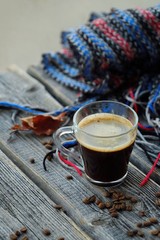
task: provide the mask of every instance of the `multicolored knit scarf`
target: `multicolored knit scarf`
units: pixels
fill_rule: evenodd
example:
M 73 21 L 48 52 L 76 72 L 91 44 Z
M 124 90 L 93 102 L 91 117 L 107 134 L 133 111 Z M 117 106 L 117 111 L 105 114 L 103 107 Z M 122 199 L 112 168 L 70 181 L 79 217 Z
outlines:
M 46 53 L 42 55 L 42 62 L 45 72 L 53 78 L 64 85 L 80 91 L 84 99 L 94 97 L 106 99 L 109 92 L 113 92 L 117 97 L 131 105 L 138 111 L 137 105 L 140 105 L 140 108 L 144 108 L 144 103 L 146 110 L 146 120 L 151 127 L 160 129 L 160 122 L 159 118 L 160 112 L 160 5 L 146 9 L 139 8 L 135 9 L 120 10 L 114 8 L 108 13 L 92 13 L 87 23 L 76 29 L 72 29 L 62 33 L 61 39 L 63 47 L 61 51 L 54 53 Z

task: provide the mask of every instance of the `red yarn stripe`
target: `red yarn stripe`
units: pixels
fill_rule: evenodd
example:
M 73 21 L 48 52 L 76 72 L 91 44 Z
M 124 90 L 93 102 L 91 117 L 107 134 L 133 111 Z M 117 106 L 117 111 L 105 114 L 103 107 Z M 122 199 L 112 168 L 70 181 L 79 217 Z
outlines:
M 129 43 L 123 38 L 115 31 L 107 25 L 107 24 L 103 19 L 99 18 L 100 19 L 94 19 L 92 23 L 97 27 L 108 37 L 118 44 L 124 51 L 128 58 L 129 60 L 133 59 L 134 55 L 134 53 L 130 47 Z
M 153 172 L 157 164 L 160 159 L 160 153 L 159 153 L 155 161 L 154 162 L 153 166 L 152 167 L 146 176 L 142 181 L 140 184 L 140 186 L 144 186 L 148 181 L 150 177 L 150 176 Z
M 65 55 L 66 57 L 71 58 L 73 57 L 73 54 L 70 49 L 66 48 L 62 48 L 64 49 L 61 49 L 61 53 Z
M 82 176 L 82 172 L 81 171 L 75 164 L 68 160 L 63 157 L 59 151 L 58 150 L 58 155 L 59 159 L 63 161 L 63 162 L 69 166 L 73 167 L 77 172 L 80 176 Z
M 134 100 L 133 101 L 135 100 L 134 92 L 133 94 L 133 89 L 129 89 L 129 93 L 130 97 Z M 138 107 L 136 103 L 133 104 L 133 105 L 136 112 L 138 112 Z
M 143 15 L 152 27 L 157 31 L 158 35 L 160 35 L 160 23 L 152 13 L 148 10 L 146 10 L 138 8 L 137 10 L 142 14 L 143 14 Z

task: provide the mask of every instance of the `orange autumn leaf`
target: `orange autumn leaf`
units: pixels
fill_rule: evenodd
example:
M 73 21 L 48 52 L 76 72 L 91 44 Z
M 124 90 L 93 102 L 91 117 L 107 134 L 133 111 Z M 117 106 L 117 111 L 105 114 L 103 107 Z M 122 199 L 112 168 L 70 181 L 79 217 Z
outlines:
M 21 131 L 31 130 L 37 135 L 51 135 L 54 131 L 58 129 L 64 120 L 65 118 L 65 113 L 61 113 L 61 114 L 57 116 L 43 115 L 33 116 L 22 118 L 21 119 L 21 125 L 17 124 L 14 125 L 11 129 L 11 130 L 16 131 L 16 130 Z

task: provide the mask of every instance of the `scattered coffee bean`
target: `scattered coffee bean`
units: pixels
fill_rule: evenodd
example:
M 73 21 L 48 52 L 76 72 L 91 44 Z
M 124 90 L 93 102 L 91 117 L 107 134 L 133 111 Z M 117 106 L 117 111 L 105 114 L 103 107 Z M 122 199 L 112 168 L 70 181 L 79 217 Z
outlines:
M 100 199 L 96 199 L 96 203 L 95 201 L 96 205 L 98 205 L 102 202 L 101 201 Z
M 159 207 L 160 207 L 160 198 L 158 198 L 157 200 L 156 198 L 155 205 Z
M 155 196 L 158 198 L 160 198 L 160 191 L 159 191 L 155 193 Z
M 65 177 L 67 178 L 65 179 L 69 180 L 73 180 L 73 176 L 69 175 Z
M 112 195 L 107 191 L 105 192 L 104 193 L 105 198 L 106 197 L 110 197 Z
M 112 208 L 109 209 L 110 214 L 111 213 L 116 211 L 115 207 L 113 205 Z
M 127 234 L 129 237 L 133 237 L 135 235 L 133 231 L 132 230 L 128 230 L 127 233 Z
M 111 208 L 113 206 L 112 202 L 106 202 L 106 208 Z
M 48 145 L 46 144 L 53 145 L 54 144 L 53 140 L 49 140 L 41 143 L 44 145 Z
M 138 224 L 137 222 L 137 227 L 141 228 L 142 226 L 143 228 L 143 223 L 139 222 Z
M 139 211 L 138 214 L 140 217 L 146 216 L 146 213 L 143 211 Z
M 23 236 L 21 240 L 29 240 L 29 239 L 26 235 L 24 236 Z
M 35 163 L 35 159 L 34 158 L 30 158 L 29 160 L 31 164 L 34 164 Z
M 126 200 L 129 200 L 133 197 L 131 195 L 127 195 L 125 196 Z
M 151 229 L 150 233 L 155 236 L 157 236 L 159 233 L 160 232 L 156 229 L 152 230 Z
M 42 233 L 46 236 L 47 236 L 51 235 L 51 231 L 48 229 L 46 228 L 42 230 Z
M 15 233 L 11 233 L 13 234 L 10 234 L 10 239 L 13 240 L 17 240 L 18 238 L 18 237 Z
M 133 203 L 137 203 L 137 198 L 133 196 L 132 196 L 130 200 L 132 204 Z
M 126 205 L 126 211 L 132 211 L 132 205 Z
M 158 222 L 157 218 L 153 217 L 152 217 L 148 219 L 152 224 L 154 224 L 158 223 Z
M 48 150 L 52 150 L 52 145 L 48 144 L 45 145 L 45 146 Z
M 16 230 L 15 233 L 17 236 L 20 236 L 21 234 L 19 230 Z
M 118 217 L 118 212 L 115 211 L 111 213 L 111 217 L 116 218 Z
M 144 223 L 143 221 L 143 226 L 146 227 L 151 226 L 153 224 L 149 221 L 145 221 Z
M 65 238 L 63 237 L 59 238 L 56 240 L 65 240 Z
M 26 233 L 27 232 L 27 228 L 25 226 L 21 228 L 20 231 L 22 233 Z
M 105 203 L 101 202 L 98 204 L 98 206 L 100 209 L 104 209 L 106 207 Z
M 144 233 L 140 230 L 138 230 L 137 235 L 141 237 L 144 237 Z
M 119 196 L 118 193 L 114 192 L 112 195 L 112 199 L 118 200 Z
M 47 158 L 48 161 L 52 161 L 53 156 L 52 155 L 48 155 Z
M 82 200 L 84 204 L 88 204 L 93 203 L 96 201 L 96 196 L 94 195 L 90 197 L 87 197 Z
M 57 204 L 58 205 L 54 205 L 53 207 L 58 210 L 61 210 L 62 208 L 62 206 Z

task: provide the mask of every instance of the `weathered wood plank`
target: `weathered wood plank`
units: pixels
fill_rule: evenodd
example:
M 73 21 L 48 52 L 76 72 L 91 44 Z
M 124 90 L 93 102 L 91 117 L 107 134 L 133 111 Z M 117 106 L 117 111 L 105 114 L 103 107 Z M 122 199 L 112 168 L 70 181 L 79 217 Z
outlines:
M 72 90 L 68 89 L 55 81 L 52 79 L 46 74 L 44 72 L 41 66 L 32 66 L 28 68 L 28 73 L 35 77 L 35 78 L 41 82 L 46 86 L 46 84 L 49 84 L 52 89 L 52 91 L 50 91 L 51 94 L 56 97 L 58 93 L 58 97 L 59 101 L 63 102 L 63 100 L 65 100 L 67 104 L 73 104 L 73 103 L 75 99 L 75 92 Z M 148 173 L 152 166 L 152 164 L 148 159 L 144 153 L 144 152 L 134 148 L 133 154 L 132 154 L 131 158 L 131 162 L 136 166 L 142 171 L 146 174 Z M 159 184 L 160 184 L 160 168 L 157 168 L 153 173 L 151 177 L 151 178 Z M 68 94 L 66 95 L 66 99 L 63 99 L 64 95 L 60 93 L 65 93 L 66 90 Z M 54 89 L 56 85 L 56 92 Z M 69 96 L 69 100 L 68 98 Z
M 73 89 L 63 87 L 58 83 L 50 77 L 45 73 L 41 66 L 30 66 L 27 71 L 30 75 L 37 79 L 45 86 L 49 93 L 57 99 L 64 105 L 69 105 L 73 104 L 73 103 L 77 98 L 77 92 L 72 90 Z
M 74 223 L 62 210 L 58 211 L 54 207 L 56 204 L 52 201 L 24 174 L 0 151 L 0 180 L 1 184 L 0 199 L 0 239 L 8 240 L 11 233 L 13 233 L 17 230 L 20 230 L 24 225 L 27 229 L 27 235 L 29 239 L 44 239 L 45 237 L 42 231 L 46 228 L 50 230 L 51 234 L 47 239 L 57 239 L 63 237 L 66 239 L 80 239 L 90 239 L 90 237 L 88 236 L 81 230 Z
M 98 208 L 96 204 L 86 205 L 82 203 L 82 199 L 87 196 L 95 195 L 103 201 L 107 201 L 103 195 L 105 188 L 95 186 L 87 181 L 84 176 L 80 177 L 76 172 L 63 168 L 55 158 L 52 162 L 47 161 L 47 172 L 44 171 L 42 164 L 42 160 L 46 152 L 46 150 L 42 143 L 46 139 L 44 138 L 36 137 L 30 133 L 26 134 L 17 134 L 17 136 L 12 142 L 7 142 L 9 128 L 11 127 L 10 114 L 8 111 L 1 110 L 0 119 L 0 147 L 13 162 L 27 175 L 55 202 L 61 204 L 71 219 L 78 225 L 90 236 L 94 239 L 112 239 L 129 239 L 126 234 L 127 229 L 135 228 L 137 222 L 143 220 L 137 213 L 142 209 L 146 211 L 145 219 L 152 216 L 159 218 L 160 216 L 159 208 L 155 207 L 155 192 L 159 190 L 159 185 L 150 180 L 146 186 L 142 188 L 138 187 L 140 182 L 144 176 L 137 168 L 130 164 L 128 177 L 124 183 L 120 186 L 117 189 L 127 194 L 132 194 L 137 197 L 138 201 L 133 207 L 133 211 L 122 211 L 117 219 L 111 218 L 107 209 L 102 210 Z M 12 101 L 16 101 L 20 103 L 22 98 L 23 98 L 23 103 L 28 102 L 28 92 L 23 91 L 23 97 L 22 97 L 20 93 L 13 94 L 9 88 L 4 87 L 4 81 L 7 87 L 7 85 L 14 81 L 14 85 L 16 86 L 20 80 L 23 82 L 23 76 L 19 77 L 19 73 L 13 72 L 0 76 L 0 91 L 2 88 L 4 95 L 10 97 Z M 47 105 L 49 109 L 54 107 L 55 100 L 44 91 L 40 96 L 38 91 L 34 93 L 34 97 L 31 102 L 35 105 L 37 105 L 37 99 L 42 98 L 47 98 L 48 100 Z M 73 180 L 69 181 L 66 180 L 66 176 L 70 174 L 73 176 Z M 146 236 L 153 227 L 149 227 L 144 230 Z M 35 164 L 31 164 L 29 160 L 32 156 L 35 160 Z M 40 105 L 46 107 L 46 103 L 44 102 Z M 37 81 L 37 86 L 39 85 Z

